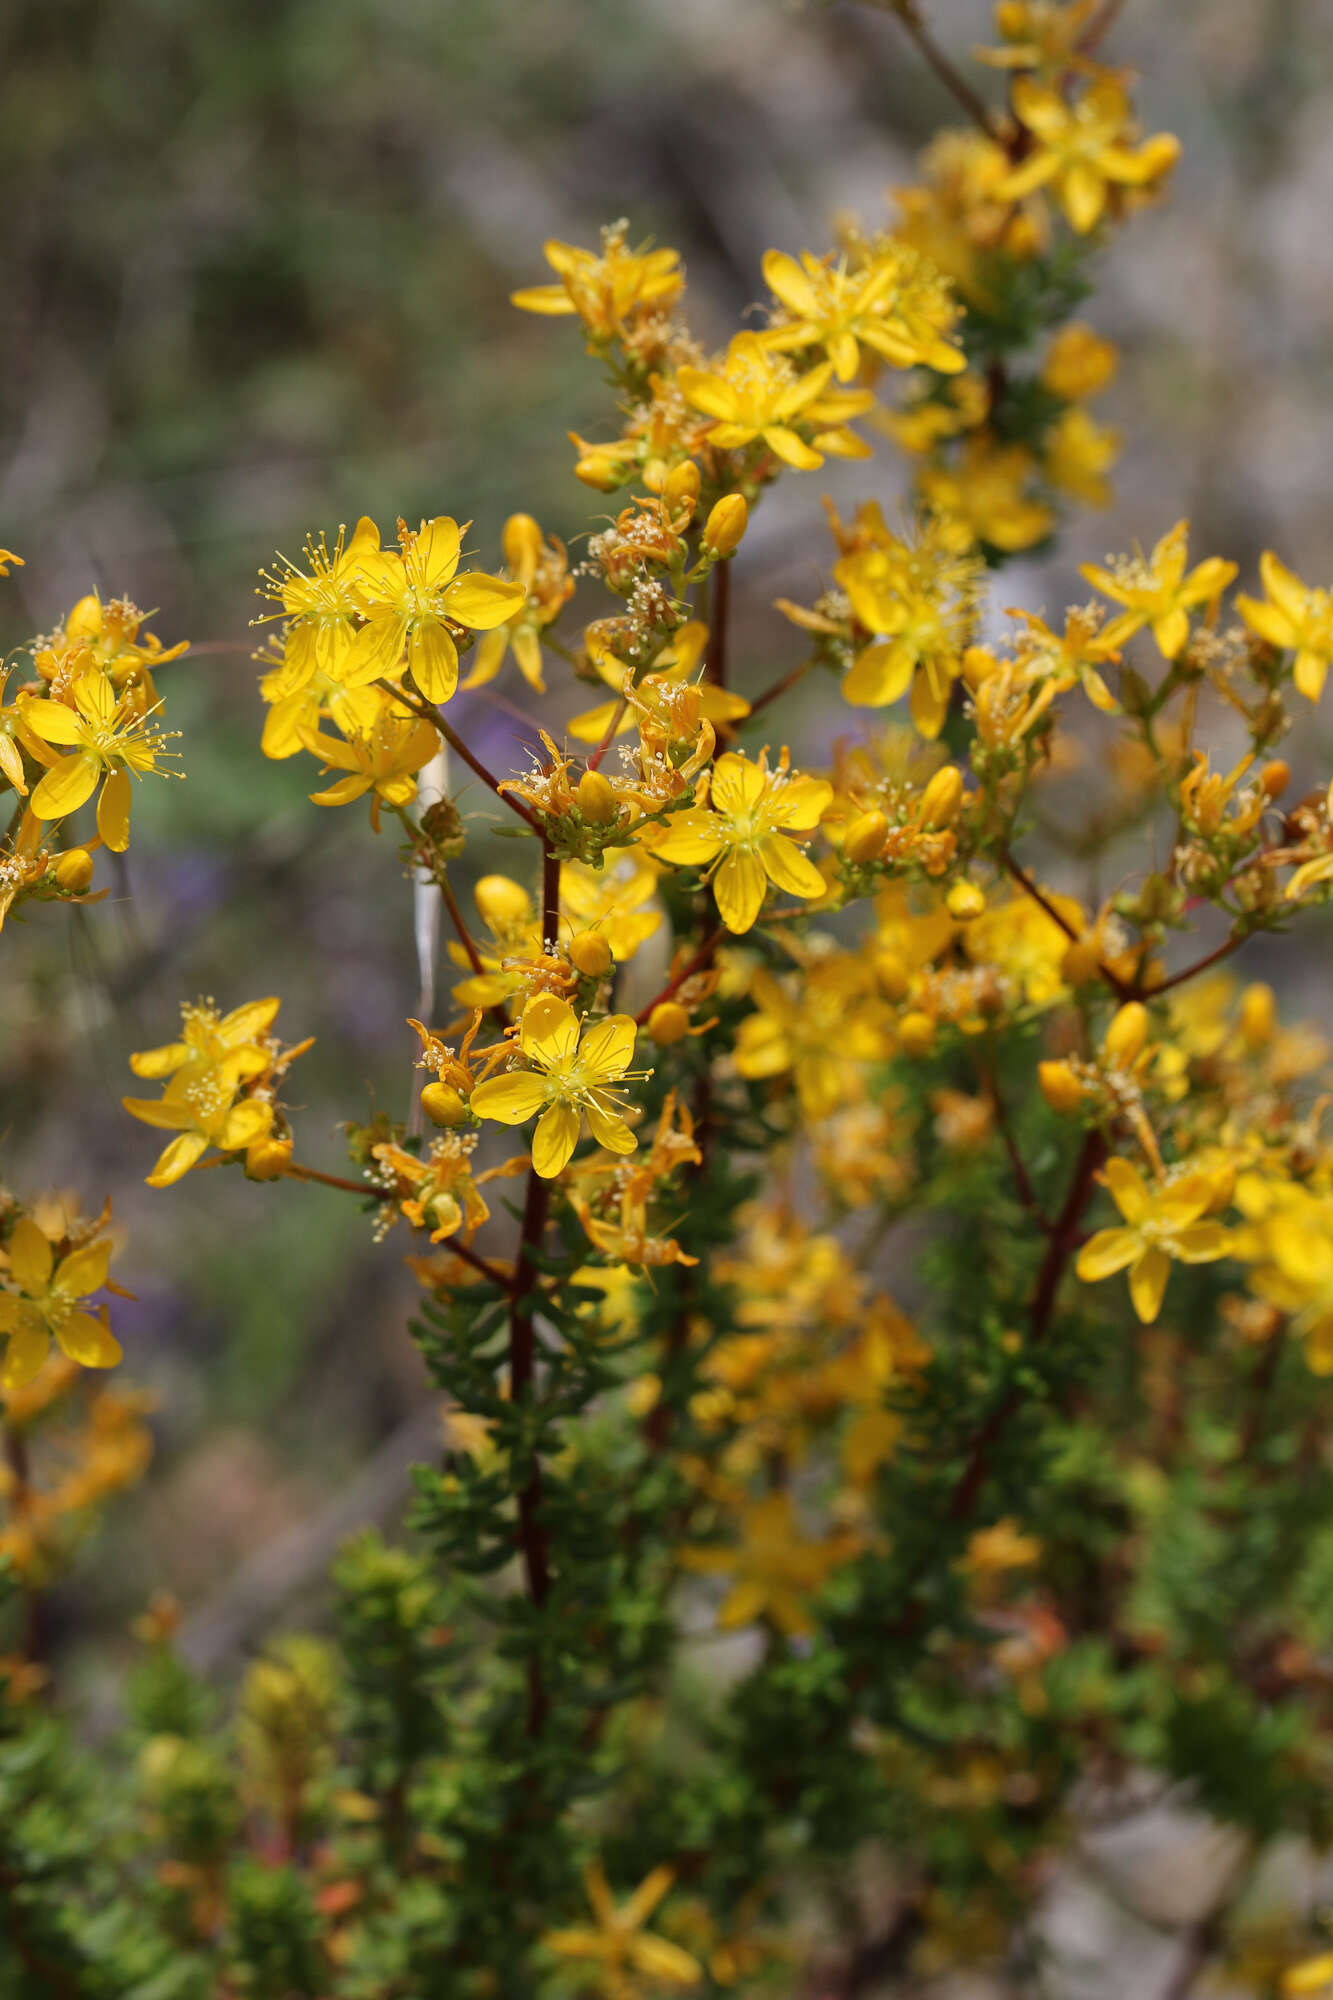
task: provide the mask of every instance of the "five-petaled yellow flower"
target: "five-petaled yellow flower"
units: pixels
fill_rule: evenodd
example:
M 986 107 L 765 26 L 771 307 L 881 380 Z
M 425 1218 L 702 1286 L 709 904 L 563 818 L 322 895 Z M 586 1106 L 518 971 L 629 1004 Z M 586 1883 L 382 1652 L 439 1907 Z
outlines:
M 522 604 L 525 594 L 522 583 L 477 572 L 457 575 L 461 552 L 461 529 L 451 517 L 440 516 L 412 531 L 399 521 L 399 551 L 362 551 L 358 592 L 367 622 L 357 635 L 342 674 L 345 686 L 357 687 L 398 672 L 404 656 L 418 690 L 431 703 L 445 703 L 454 695 L 458 680 L 458 653 L 453 627 L 487 631 L 505 623 Z
M 103 779 L 97 810 L 98 832 L 108 848 L 122 853 L 128 845 L 131 796 L 130 776 L 158 770 L 158 758 L 163 755 L 164 733 L 149 721 L 131 693 L 118 696 L 107 675 L 96 669 L 83 673 L 72 685 L 73 705 L 43 697 L 23 697 L 20 703 L 21 724 L 43 745 L 69 746 L 66 756 L 43 755 L 49 767 L 32 793 L 31 810 L 38 820 L 61 818 L 83 806 Z
M 861 364 L 860 343 L 865 343 L 877 357 L 897 367 L 928 366 L 942 373 L 960 373 L 966 366 L 965 358 L 948 336 L 960 312 L 947 281 L 910 245 L 891 242 L 878 246 L 868 263 L 850 270 L 845 258 L 818 258 L 804 251 L 799 261 L 785 253 L 770 249 L 762 260 L 765 280 L 785 311 L 763 338 L 766 345 L 778 351 L 824 346 L 839 382 L 852 382 Z
M 1081 574 L 1105 596 L 1127 608 L 1105 628 L 1101 638 L 1107 647 L 1118 648 L 1141 629 L 1149 625 L 1163 658 L 1174 661 L 1183 649 L 1189 636 L 1189 610 L 1215 601 L 1237 573 L 1236 563 L 1210 556 L 1186 573 L 1188 522 L 1182 519 L 1158 541 L 1148 559 L 1139 554 L 1114 560 L 1109 567 L 1081 564 Z
M 869 392 L 828 390 L 834 363 L 826 361 L 798 376 L 782 354 L 773 353 L 762 337 L 749 331 L 735 335 L 718 367 L 709 370 L 683 366 L 675 378 L 688 404 L 715 420 L 708 433 L 710 444 L 729 451 L 760 441 L 780 460 L 797 469 L 818 469 L 826 451 L 841 456 L 867 456 L 867 448 L 845 427 L 844 418 L 862 413 L 874 401 Z M 810 443 L 792 426 L 798 421 L 806 426 L 831 424 L 834 428 L 818 430 Z
M 523 310 L 549 316 L 578 315 L 595 341 L 606 341 L 622 332 L 628 319 L 641 310 L 660 311 L 673 302 L 683 288 L 684 275 L 679 266 L 679 253 L 670 247 L 628 249 L 622 224 L 604 231 L 601 255 L 552 238 L 543 245 L 544 256 L 560 280 L 558 284 L 525 288 L 511 294 L 511 303 Z
M 638 1141 L 626 1121 L 626 1100 L 611 1087 L 627 1077 L 635 1046 L 637 1025 L 629 1014 L 612 1015 L 580 1034 L 580 1022 L 568 1003 L 552 995 L 539 995 L 527 1003 L 520 1026 L 519 1047 L 533 1068 L 512 1071 L 480 1083 L 471 1095 L 471 1109 L 480 1117 L 516 1126 L 541 1113 L 532 1144 L 532 1164 L 539 1177 L 553 1179 L 567 1164 L 577 1144 L 584 1115 L 597 1143 L 616 1154 L 634 1152 Z
M 1116 77 L 1102 76 L 1071 104 L 1058 89 L 1021 76 L 1012 87 L 1013 111 L 1036 143 L 1025 159 L 1010 171 L 994 192 L 1003 200 L 1017 200 L 1049 184 L 1074 231 L 1084 235 L 1093 229 L 1104 213 L 1110 184 L 1145 186 L 1166 173 L 1179 157 L 1179 141 L 1171 134 L 1160 134 L 1135 147 L 1132 117 L 1126 92 Z
M 652 1984 L 691 1987 L 703 1977 L 702 1966 L 681 1947 L 642 1928 L 671 1886 L 675 1872 L 669 1867 L 657 1866 L 622 1905 L 617 1908 L 601 1863 L 595 1861 L 585 1870 L 584 1881 L 596 1924 L 553 1930 L 542 1937 L 544 1947 L 561 1958 L 596 1962 L 600 1989 L 611 2000 L 630 2000 L 639 1989 L 636 1975 Z
M 1229 1253 L 1229 1235 L 1218 1221 L 1202 1219 L 1216 1203 L 1217 1189 L 1213 1180 L 1203 1173 L 1188 1173 L 1162 1187 L 1150 1187 L 1136 1168 L 1126 1160 L 1114 1158 L 1108 1162 L 1103 1178 L 1124 1220 L 1123 1225 L 1097 1231 L 1081 1249 L 1075 1271 L 1083 1282 L 1095 1282 L 1128 1268 L 1131 1300 L 1139 1319 L 1146 1324 L 1157 1319 L 1173 1259 L 1193 1264 L 1214 1261 Z
M 827 781 L 788 773 L 785 750 L 776 771 L 769 771 L 766 751 L 754 764 L 738 753 L 725 753 L 713 767 L 708 793 L 710 805 L 686 809 L 670 819 L 665 833 L 651 844 L 656 857 L 677 865 L 708 864 L 720 916 L 727 928 L 738 935 L 751 929 L 761 913 L 769 882 L 805 900 L 823 896 L 828 886 L 815 865 L 788 836 L 788 831 L 812 832 L 833 799 L 833 788 Z
M 155 1187 L 169 1186 L 192 1168 L 211 1144 L 224 1153 L 245 1150 L 267 1134 L 273 1120 L 273 1104 L 257 1097 L 235 1102 L 242 1084 L 264 1074 L 274 1059 L 267 1035 L 281 1005 L 277 998 L 247 1003 L 220 1017 L 209 1002 L 182 1005 L 182 1037 L 178 1041 L 130 1056 L 133 1073 L 146 1079 L 170 1078 L 161 1100 L 122 1098 L 123 1108 L 146 1124 L 178 1133 L 161 1154 L 146 1182 Z
M 1333 592 L 1308 587 L 1269 550 L 1260 558 L 1260 573 L 1267 596 L 1267 601 L 1240 594 L 1235 605 L 1248 626 L 1262 638 L 1284 650 L 1295 650 L 1294 676 L 1296 688 L 1311 701 L 1319 700 L 1333 655 Z
M 78 1302 L 105 1286 L 112 1247 L 105 1239 L 74 1248 L 56 1264 L 51 1242 L 35 1221 L 25 1215 L 14 1225 L 8 1248 L 8 1277 L 16 1291 L 0 1291 L 0 1331 L 10 1336 L 0 1371 L 0 1386 L 7 1392 L 23 1386 L 35 1376 L 45 1362 L 53 1337 L 63 1352 L 84 1367 L 106 1368 L 118 1363 L 122 1351 L 104 1320 L 89 1312 Z

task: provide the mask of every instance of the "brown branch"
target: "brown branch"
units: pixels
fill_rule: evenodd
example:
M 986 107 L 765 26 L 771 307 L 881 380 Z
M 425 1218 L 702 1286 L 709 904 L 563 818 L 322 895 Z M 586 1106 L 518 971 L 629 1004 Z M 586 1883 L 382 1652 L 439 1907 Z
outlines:
M 992 140 L 998 137 L 991 115 L 983 100 L 957 69 L 949 57 L 937 45 L 921 20 L 917 0 L 874 0 L 898 20 L 938 79 L 977 126 Z
M 283 1177 L 327 1186 L 381 1201 L 392 1201 L 398 1198 L 396 1188 L 385 1188 L 331 1174 L 292 1162 L 284 1171 Z M 491 1283 L 504 1287 L 509 1283 L 507 1276 L 467 1245 L 451 1239 L 446 1246 L 448 1251 L 469 1264 Z
M 1020 1202 L 1044 1233 L 1049 1234 L 1052 1226 L 1040 1205 L 1025 1162 L 1022 1157 L 998 1083 L 993 1065 L 987 1065 L 983 1072 L 984 1082 L 994 1110 L 996 1125 L 1009 1160 Z
M 1154 998 L 1185 983 L 1233 954 L 1248 939 L 1232 936 L 1191 966 L 1173 975 L 1160 983 L 1145 990 L 1143 998 Z
M 1103 6 L 1090 23 L 1077 45 L 1079 54 L 1088 55 L 1095 52 L 1111 29 L 1123 8 L 1124 0 L 1104 0 Z
M 722 689 L 726 686 L 727 674 L 732 560 L 724 559 L 716 565 L 711 577 L 709 631 L 705 656 L 705 679 Z
M 726 926 L 719 922 L 708 935 L 698 950 L 640 1011 L 635 1018 L 636 1026 L 642 1027 L 657 1006 L 672 998 L 689 979 L 711 963 L 717 947 L 726 935 Z
M 1045 1339 L 1052 1318 L 1061 1280 L 1078 1242 L 1081 1222 L 1094 1190 L 1094 1176 L 1108 1153 L 1106 1141 L 1099 1129 L 1086 1135 L 1064 1205 L 1051 1228 L 1049 1245 L 1036 1282 L 1029 1310 L 1029 1343 L 1035 1346 Z M 971 1516 L 990 1470 L 990 1451 L 1023 1399 L 1023 1391 L 1016 1385 L 1010 1388 L 975 1434 L 963 1470 L 947 1505 L 949 1519 L 962 1522 Z
M 516 1408 L 534 1395 L 536 1345 L 533 1298 L 537 1275 L 535 1258 L 544 1237 L 550 1208 L 551 1185 L 533 1166 L 529 1170 L 519 1242 L 510 1289 L 509 1383 L 511 1400 Z M 541 1516 L 542 1486 L 540 1462 L 534 1450 L 531 1473 L 517 1497 L 517 1535 L 527 1593 L 536 1607 L 543 1607 L 551 1589 L 549 1551 Z M 543 840 L 542 929 L 543 941 L 552 946 L 558 938 L 560 862 Z M 536 1651 L 529 1655 L 527 1670 L 527 1731 L 532 1739 L 543 1734 L 550 1703 Z
M 1014 880 L 1057 926 L 1073 944 L 1082 941 L 1080 933 L 1018 863 L 1008 848 L 1004 846 L 999 853 L 1002 865 Z M 1097 970 L 1122 1002 L 1136 997 L 1136 990 L 1099 959 Z
M 812 655 L 799 665 L 784 675 L 751 703 L 749 713 L 751 719 L 792 688 L 809 672 L 815 661 Z
M 595 771 L 599 768 L 619 729 L 628 705 L 627 697 L 622 695 L 616 704 L 609 724 L 600 742 L 587 761 L 587 769 Z

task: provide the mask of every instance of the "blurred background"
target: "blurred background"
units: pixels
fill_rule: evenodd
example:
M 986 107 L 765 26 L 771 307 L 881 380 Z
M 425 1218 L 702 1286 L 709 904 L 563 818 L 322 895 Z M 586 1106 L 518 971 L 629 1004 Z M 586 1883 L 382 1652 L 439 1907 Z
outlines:
M 696 330 L 721 343 L 759 294 L 762 251 L 822 246 L 840 209 L 876 221 L 951 107 L 890 19 L 864 6 L 741 0 L 10 0 L 1 14 L 0 540 L 28 560 L 0 589 L 4 645 L 48 628 L 87 589 L 157 607 L 153 629 L 194 649 L 162 678 L 189 783 L 140 787 L 129 863 L 106 902 L 75 917 L 41 909 L 6 931 L 0 1006 L 0 1171 L 20 1190 L 77 1185 L 91 1206 L 110 1188 L 128 1239 L 115 1273 L 138 1297 L 116 1310 L 129 1376 L 158 1392 L 156 1465 L 56 1601 L 54 1638 L 77 1657 L 93 1637 L 104 1652 L 155 1585 L 185 1601 L 196 1657 L 224 1668 L 275 1612 L 291 1613 L 354 1518 L 394 1510 L 433 1421 L 404 1321 L 415 1289 L 394 1241 L 379 1249 L 350 1199 L 316 1188 L 258 1189 L 236 1173 L 193 1175 L 168 1194 L 143 1189 L 156 1137 L 120 1112 L 128 1051 L 170 1039 L 182 997 L 284 995 L 280 1031 L 318 1040 L 291 1080 L 302 1158 L 337 1171 L 340 1119 L 407 1108 L 416 988 L 410 894 L 390 835 L 370 839 L 362 811 L 312 808 L 313 765 L 263 761 L 251 621 L 258 566 L 359 514 L 471 517 L 478 560 L 497 568 L 502 520 L 521 507 L 570 540 L 603 505 L 574 479 L 567 429 L 607 435 L 608 396 L 573 327 L 512 311 L 509 289 L 545 279 L 544 237 L 587 243 L 613 218 L 684 251 Z M 1328 579 L 1333 538 L 1333 250 L 1333 11 L 1328 0 L 1128 0 L 1106 58 L 1138 68 L 1144 128 L 1178 132 L 1186 148 L 1171 199 L 1121 233 L 1085 316 L 1124 345 L 1122 372 L 1099 414 L 1125 433 L 1114 508 L 1076 523 L 1051 561 L 1007 569 L 998 599 L 1057 611 L 1086 595 L 1074 565 L 1193 517 L 1196 549 L 1234 556 L 1251 585 L 1257 552 L 1272 544 L 1311 582 Z M 893 497 L 904 469 L 884 450 L 872 464 L 792 477 L 760 514 L 737 571 L 737 679 L 759 689 L 798 658 L 797 636 L 769 607 L 779 592 L 810 602 L 828 568 L 819 495 Z M 523 761 L 523 715 L 475 695 L 452 711 L 492 766 Z M 992 33 L 980 0 L 929 0 L 939 40 L 958 53 Z M 515 865 L 513 846 L 491 838 L 468 852 L 472 870 Z M 808 718 L 827 740 L 847 717 Z M 1313 735 L 1299 756 L 1328 765 Z M 521 681 L 499 690 L 530 709 Z

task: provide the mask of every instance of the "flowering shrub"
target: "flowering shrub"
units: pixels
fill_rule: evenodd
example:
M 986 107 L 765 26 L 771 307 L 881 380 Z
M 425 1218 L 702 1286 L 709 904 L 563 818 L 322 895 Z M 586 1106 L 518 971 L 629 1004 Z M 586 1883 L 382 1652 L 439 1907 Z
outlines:
M 303 1161 L 282 1091 L 308 1041 L 279 1042 L 276 997 L 187 1001 L 176 1037 L 135 1056 L 126 1112 L 160 1134 L 150 1186 L 229 1164 L 256 1181 L 255 1212 L 315 1182 L 349 1195 L 420 1280 L 416 1338 L 442 1409 L 439 1453 L 418 1471 L 407 1542 L 359 1535 L 336 1563 L 332 1634 L 276 1636 L 221 1711 L 176 1650 L 177 1608 L 158 1597 L 139 1622 L 129 1749 L 78 1750 L 50 1710 L 42 1598 L 92 1514 L 148 1462 L 145 1399 L 82 1386 L 122 1357 L 105 1304 L 112 1239 L 67 1200 L 6 1198 L 0 1218 L 8 1613 L 0 1768 L 0 1956 L 6 1996 L 627 1996 L 670 1991 L 851 1994 L 903 1977 L 994 1965 L 1034 1978 L 1032 1908 L 1073 1835 L 1079 1790 L 1157 1772 L 1237 1830 L 1241 1866 L 1190 1950 L 1236 1963 L 1257 1993 L 1333 1990 L 1333 1957 L 1231 1910 L 1275 1834 L 1329 1840 L 1332 1491 L 1324 1444 L 1333 1349 L 1333 1157 L 1320 1129 L 1326 1046 L 1225 962 L 1326 902 L 1333 877 L 1333 790 L 1294 800 L 1281 742 L 1320 697 L 1333 650 L 1333 600 L 1267 553 L 1249 590 L 1179 522 L 1141 550 L 1083 567 L 1087 598 L 1056 619 L 1005 607 L 1004 560 L 1050 543 L 1069 507 L 1104 505 L 1118 441 L 1087 409 L 1116 369 L 1114 345 L 1075 317 L 1106 239 L 1164 191 L 1177 142 L 1140 133 L 1124 76 L 1099 60 L 1114 3 L 999 0 L 998 94 L 970 83 L 930 36 L 915 0 L 884 0 L 969 117 L 936 139 L 883 227 L 845 226 L 833 251 L 769 252 L 763 315 L 713 354 L 689 330 L 680 259 L 614 223 L 596 248 L 547 244 L 552 281 L 517 293 L 519 309 L 572 321 L 611 386 L 603 436 L 574 439 L 578 478 L 607 497 L 577 560 L 525 512 L 508 520 L 496 569 L 476 565 L 453 514 L 384 533 L 368 518 L 264 576 L 262 754 L 302 772 L 316 808 L 351 808 L 453 930 L 450 997 L 402 1033 L 421 1075 L 413 1117 L 351 1123 L 346 1175 Z M 127 847 L 133 782 L 169 768 L 156 675 L 176 658 L 130 603 L 88 597 L 12 663 L 0 718 L 0 769 L 15 801 L 0 877 L 0 917 L 98 897 L 99 850 Z M 729 580 L 770 488 L 887 444 L 912 461 L 911 501 L 817 524 L 826 585 L 779 597 L 792 645 L 768 686 L 735 673 Z M 563 715 L 522 770 L 492 772 L 469 739 L 467 696 L 511 667 Z M 497 821 L 516 833 L 512 873 L 473 876 L 468 846 Z M 1069 857 L 1112 893 L 1071 893 Z

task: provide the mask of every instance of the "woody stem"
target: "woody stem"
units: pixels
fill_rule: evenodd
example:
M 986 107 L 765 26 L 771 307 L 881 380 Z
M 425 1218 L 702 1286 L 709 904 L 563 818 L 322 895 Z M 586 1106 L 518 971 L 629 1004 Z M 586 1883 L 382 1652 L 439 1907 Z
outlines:
M 535 1370 L 534 1294 L 538 1276 L 535 1260 L 544 1236 L 550 1209 L 551 1184 L 530 1166 L 519 1240 L 510 1291 L 509 1379 L 511 1401 L 516 1408 L 533 1399 Z M 517 1535 L 527 1593 L 539 1610 L 545 1604 L 550 1588 L 550 1562 L 546 1533 L 541 1520 L 542 1483 L 540 1461 L 534 1449 L 530 1474 L 517 1496 Z M 542 941 L 552 948 L 558 940 L 560 863 L 543 836 L 542 911 Z M 537 1651 L 530 1653 L 527 1668 L 527 1731 L 532 1739 L 542 1735 L 550 1705 Z
M 541 833 L 541 825 L 536 815 L 519 800 L 501 789 L 501 783 L 475 755 L 438 707 L 416 696 L 411 690 L 380 680 L 377 684 L 395 699 L 401 701 L 423 720 L 433 724 L 453 750 L 498 798 L 529 825 L 533 831 Z

